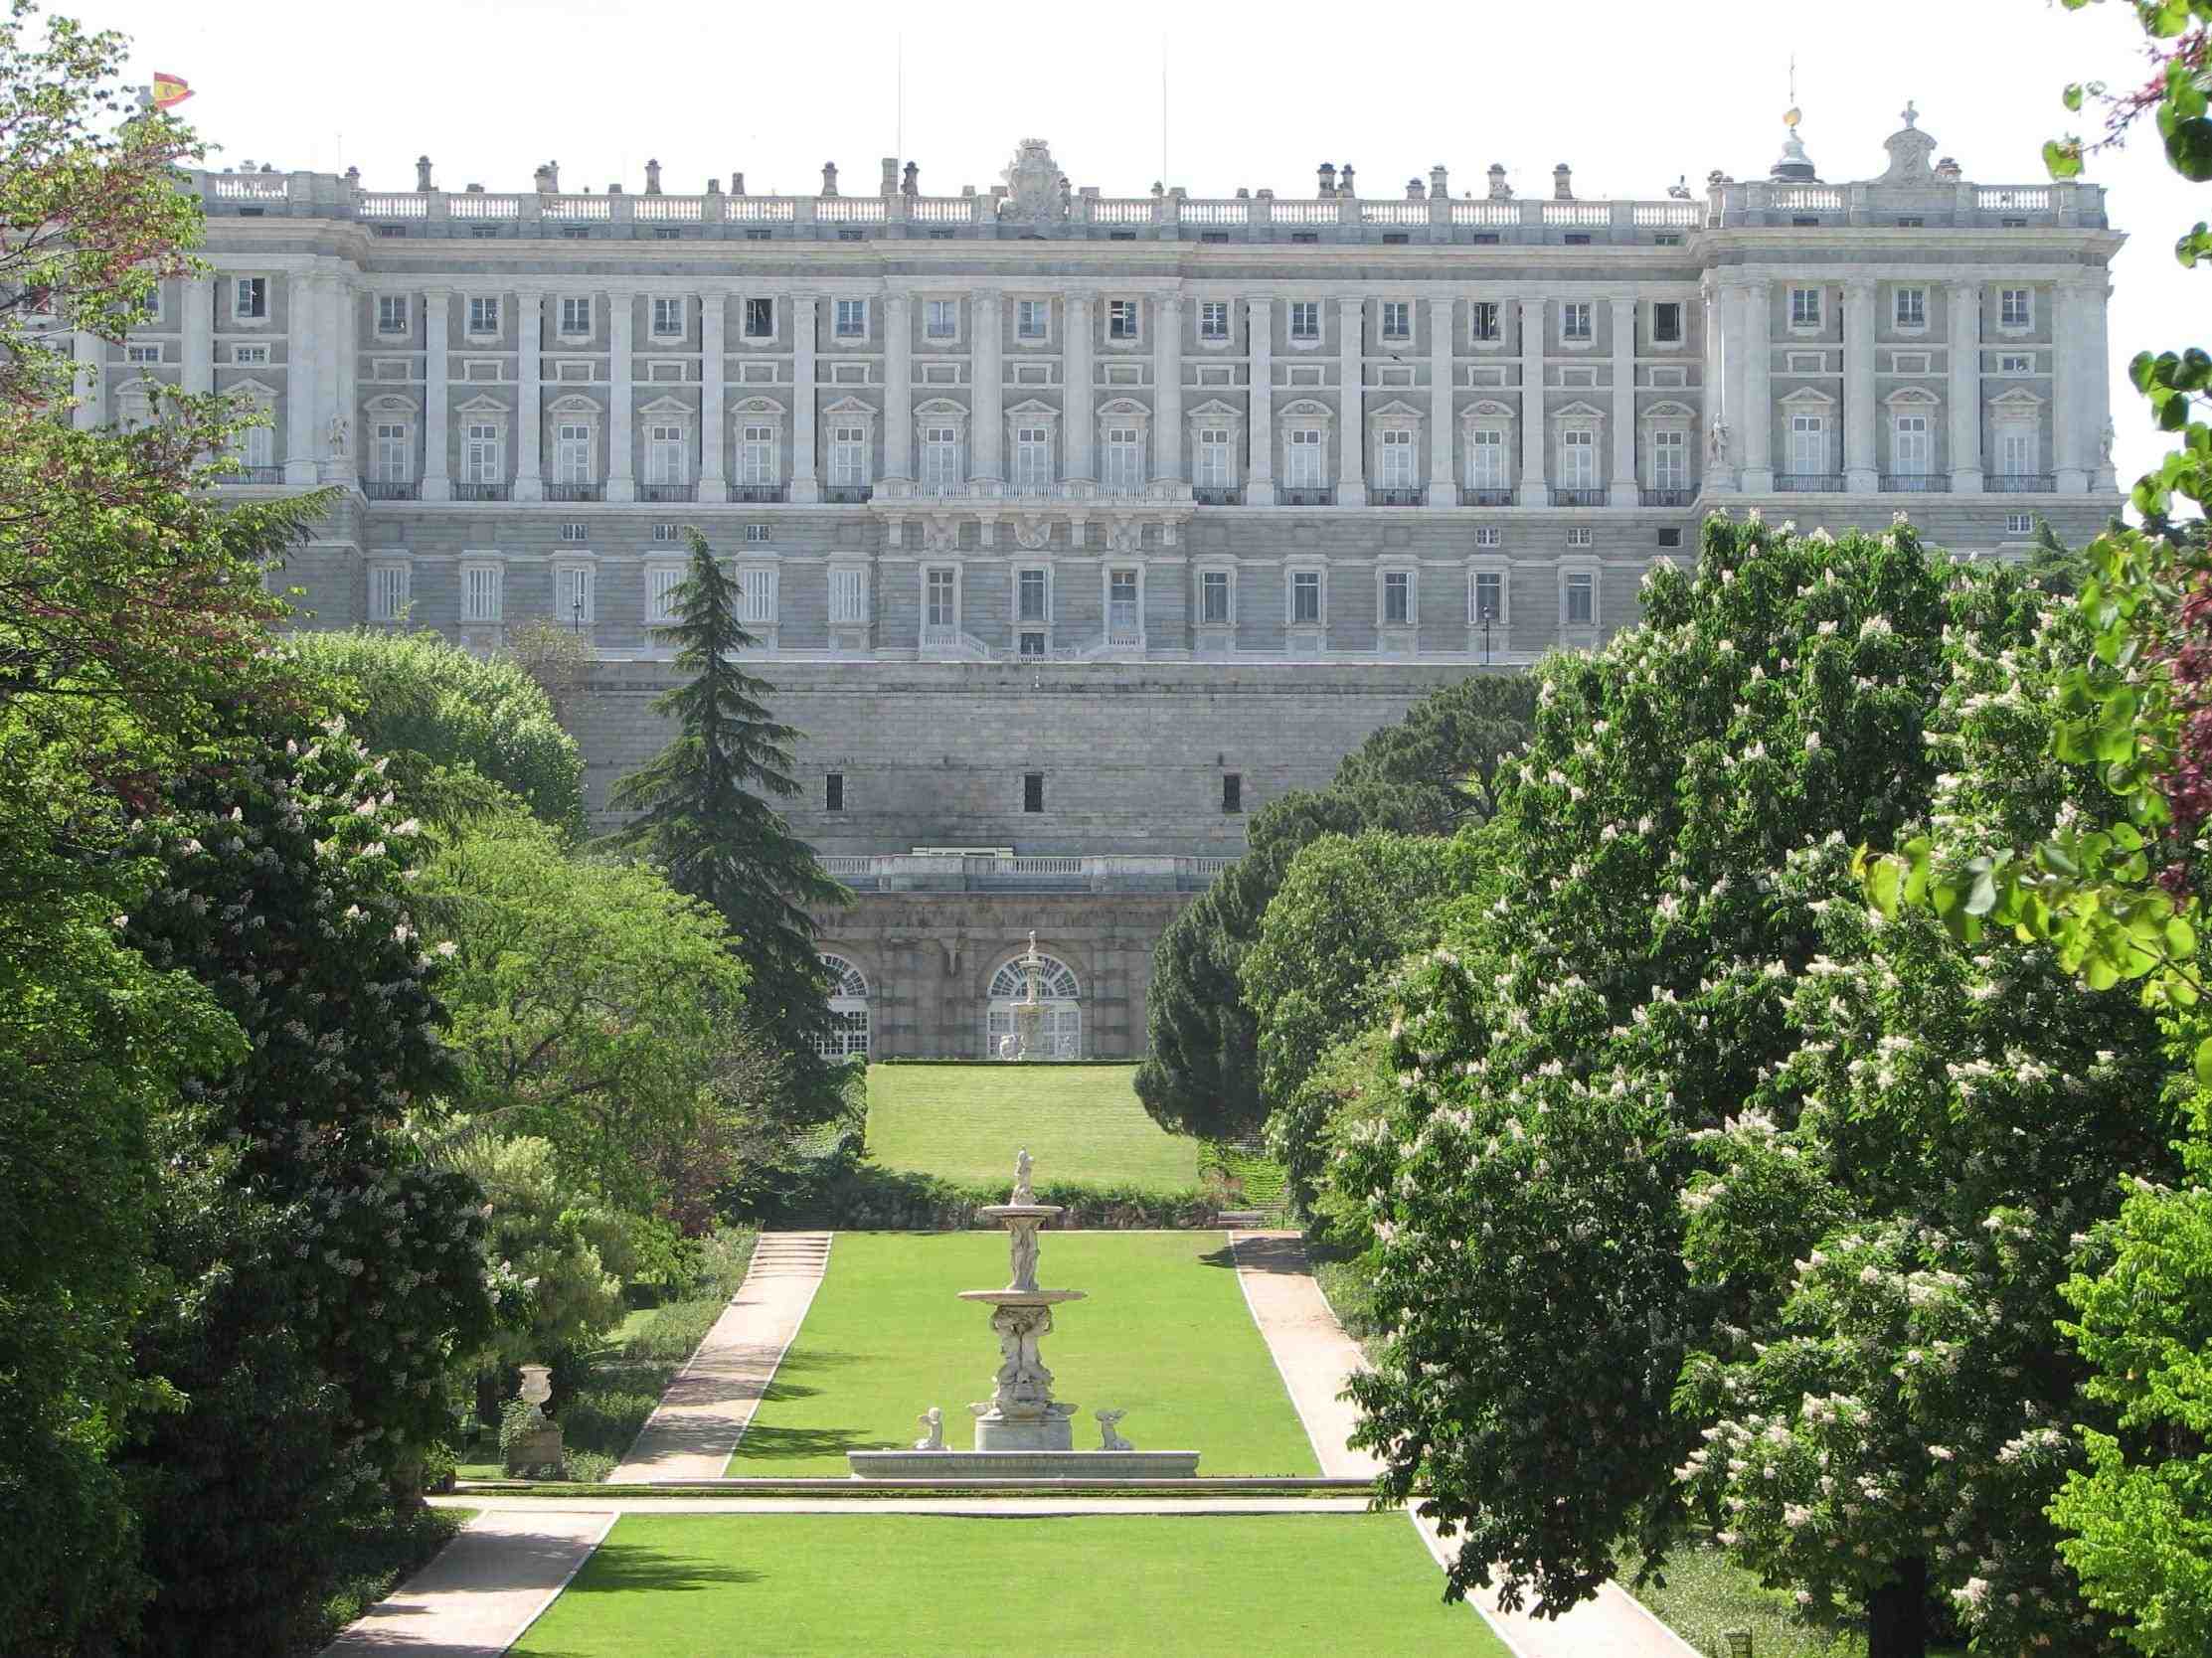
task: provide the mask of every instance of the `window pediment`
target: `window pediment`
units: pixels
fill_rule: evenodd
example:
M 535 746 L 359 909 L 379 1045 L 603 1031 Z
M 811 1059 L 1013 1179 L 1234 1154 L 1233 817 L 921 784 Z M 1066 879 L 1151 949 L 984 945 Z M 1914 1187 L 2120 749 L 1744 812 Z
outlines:
M 1778 401 L 1785 408 L 1810 409 L 1815 408 L 1824 409 L 1836 403 L 1834 398 L 1814 388 L 1807 387 L 1796 390 Z
M 1212 399 L 1187 412 L 1185 417 L 1187 423 L 1194 424 L 1217 425 L 1232 422 L 1241 422 L 1244 418 L 1243 412 L 1218 399 Z
M 1423 418 L 1422 413 L 1401 400 L 1395 400 L 1367 412 L 1371 423 L 1417 424 Z
M 773 400 L 763 398 L 753 398 L 742 401 L 730 410 L 729 417 L 734 420 L 755 423 L 766 421 L 780 423 L 786 414 L 783 405 Z
M 1936 406 L 1940 401 L 1935 395 L 1921 388 L 1908 387 L 1897 390 L 1882 401 L 1893 409 L 1904 407 L 1928 409 Z
M 487 419 L 505 420 L 511 417 L 512 412 L 508 405 L 497 400 L 480 396 L 461 404 L 454 413 L 459 415 L 480 420 Z
M 1600 422 L 1606 417 L 1603 410 L 1579 401 L 1551 412 L 1553 420 L 1561 422 Z
M 1334 419 L 1334 411 L 1327 405 L 1311 400 L 1300 399 L 1287 405 L 1280 411 L 1278 421 L 1309 424 L 1326 424 Z
M 1679 403 L 1669 401 L 1652 406 L 1643 412 L 1641 416 L 1647 423 L 1658 424 L 1671 422 L 1694 423 L 1696 416 L 1694 411 Z
M 857 399 L 846 397 L 833 402 L 820 411 L 823 418 L 872 420 L 880 414 L 875 406 Z
M 1515 412 L 1509 407 L 1496 401 L 1485 399 L 1474 404 L 1462 413 L 1461 420 L 1468 423 L 1512 420 Z
M 582 418 L 592 420 L 597 420 L 602 414 L 601 407 L 593 399 L 575 395 L 570 395 L 556 400 L 550 405 L 549 413 L 556 416 L 572 419 Z

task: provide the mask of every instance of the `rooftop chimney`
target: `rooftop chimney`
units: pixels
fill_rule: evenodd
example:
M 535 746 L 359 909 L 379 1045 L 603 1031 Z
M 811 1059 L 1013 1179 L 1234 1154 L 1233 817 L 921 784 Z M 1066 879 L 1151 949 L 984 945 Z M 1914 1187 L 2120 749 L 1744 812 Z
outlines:
M 742 198 L 746 195 L 745 174 L 741 171 L 734 171 L 731 176 L 731 195 Z
M 420 156 L 417 165 L 417 191 L 426 193 L 434 189 L 431 180 L 432 163 L 427 155 Z
M 1445 199 L 1448 197 L 1446 168 L 1442 164 L 1437 164 L 1431 170 L 1429 192 L 1432 198 Z
M 886 157 L 881 159 L 881 171 L 879 194 L 888 197 L 897 193 L 899 170 L 899 162 L 897 157 Z
M 838 194 L 837 185 L 837 168 L 835 162 L 825 162 L 822 169 L 822 181 L 821 196 L 834 199 Z
M 717 195 L 721 193 L 721 188 L 719 178 L 711 177 L 706 181 L 705 194 L 710 195 Z
M 654 196 L 662 194 L 661 179 L 661 165 L 655 158 L 647 162 L 645 167 L 646 175 L 645 195 Z
M 1335 182 L 1336 172 L 1334 165 L 1325 162 L 1320 164 L 1317 171 L 1318 183 L 1317 195 L 1323 198 L 1332 197 L 1335 193 L 1336 186 Z
M 1341 194 L 1346 197 L 1356 196 L 1353 165 L 1345 162 L 1340 169 L 1340 180 Z
M 1573 195 L 1571 170 L 1568 164 L 1562 163 L 1554 167 L 1554 200 L 1569 201 L 1574 199 Z
M 1407 181 L 1407 200 L 1412 201 L 1418 201 L 1426 199 L 1426 191 L 1423 181 L 1417 177 Z

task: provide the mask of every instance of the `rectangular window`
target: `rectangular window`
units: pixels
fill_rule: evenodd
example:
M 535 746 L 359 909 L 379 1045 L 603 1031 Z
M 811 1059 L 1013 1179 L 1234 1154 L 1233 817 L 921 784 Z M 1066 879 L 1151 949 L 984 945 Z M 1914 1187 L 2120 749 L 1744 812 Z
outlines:
M 1285 431 L 1285 481 L 1288 488 L 1308 489 L 1324 487 L 1326 478 L 1323 433 L 1318 427 L 1297 427 Z
M 1046 634 L 1040 630 L 1026 630 L 1019 633 L 1018 650 L 1020 656 L 1025 659 L 1043 659 L 1046 654 Z
M 243 320 L 264 320 L 267 316 L 267 288 L 266 277 L 240 277 L 234 283 L 234 317 Z
M 369 620 L 394 622 L 407 619 L 410 599 L 410 571 L 406 565 L 373 565 L 369 571 Z
M 2013 536 L 2026 536 L 2033 534 L 2033 515 L 2028 513 L 2010 513 L 2006 519 L 2006 534 Z
M 2008 375 L 2027 375 L 2033 373 L 2033 357 L 2027 354 L 2005 354 L 1998 358 L 1998 373 Z
M 1017 580 L 1017 622 L 1043 624 L 1049 623 L 1049 573 L 1043 569 L 1024 569 L 1019 572 Z
M 1384 573 L 1382 580 L 1382 622 L 1386 625 L 1411 625 L 1413 618 L 1413 594 L 1412 576 L 1410 572 L 1394 571 Z
M 490 622 L 500 620 L 502 604 L 502 569 L 493 565 L 469 565 L 462 568 L 462 621 L 467 622 Z
M 775 333 L 774 300 L 768 297 L 750 297 L 745 300 L 743 325 L 745 337 L 753 339 L 772 339 Z
M 269 361 L 269 348 L 264 345 L 239 345 L 232 348 L 232 361 L 237 366 L 267 365 Z
M 1479 527 L 1475 532 L 1475 546 L 1484 549 L 1496 549 L 1502 547 L 1502 529 L 1494 526 Z
M 472 484 L 494 484 L 504 481 L 502 427 L 489 423 L 471 423 L 464 427 L 463 452 L 463 481 Z
M 561 540 L 566 543 L 582 544 L 587 540 L 586 527 L 582 522 L 563 522 L 561 529 Z
M 468 299 L 467 330 L 470 334 L 493 335 L 499 332 L 500 300 L 495 296 L 473 296 Z
M 138 303 L 138 321 L 145 324 L 154 324 L 161 322 L 163 311 L 162 287 L 157 280 Z
M 1223 570 L 1208 570 L 1201 573 L 1200 583 L 1201 607 L 1201 623 L 1213 625 L 1229 625 L 1232 620 L 1232 578 L 1230 572 Z
M 834 303 L 834 336 L 843 339 L 859 339 L 867 337 L 866 300 L 857 298 L 839 298 Z
M 1243 810 L 1241 773 L 1225 773 L 1222 778 L 1222 811 L 1226 814 L 1240 814 Z
M 134 343 L 125 347 L 125 362 L 133 364 L 159 364 L 162 360 L 162 347 L 158 344 L 139 345 Z
M 1139 302 L 1132 299 L 1115 299 L 1107 302 L 1107 339 L 1120 341 L 1135 341 L 1140 337 Z
M 1927 325 L 1927 290 L 1922 287 L 1901 287 L 1895 290 L 1894 307 L 1894 323 L 1897 328 L 1919 330 Z
M 1198 337 L 1205 341 L 1227 341 L 1230 337 L 1229 304 L 1224 301 L 1202 301 L 1198 308 Z
M 685 580 L 684 570 L 670 566 L 652 566 L 646 570 L 646 615 L 649 623 L 666 624 L 676 619 L 675 592 Z
M 1290 576 L 1290 622 L 1294 625 L 1319 625 L 1321 618 L 1322 575 L 1318 571 L 1295 571 Z
M 1896 416 L 1893 437 L 1892 465 L 1896 473 L 1912 476 L 1926 475 L 1932 468 L 1932 435 L 1930 418 L 1924 414 L 1901 414 Z
M 868 621 L 867 575 L 866 569 L 851 567 L 832 567 L 830 574 L 830 622 L 837 625 L 862 625 Z
M 959 433 L 957 427 L 926 425 L 922 430 L 922 481 L 926 488 L 938 491 L 955 487 L 962 483 Z
M 1566 427 L 1561 430 L 1561 480 L 1564 487 L 1579 490 L 1599 488 L 1597 431 L 1589 427 Z
M 1125 642 L 1141 636 L 1141 626 L 1138 573 L 1133 570 L 1112 570 L 1107 575 L 1107 621 L 1109 642 Z
M 658 485 L 680 485 L 689 481 L 689 434 L 686 426 L 673 423 L 650 423 L 645 428 L 645 482 Z
M 1682 339 L 1682 308 L 1680 302 L 1655 302 L 1651 308 L 1653 343 L 1679 344 Z
M 1594 539 L 1592 529 L 1588 527 L 1574 527 L 1567 530 L 1566 543 L 1569 548 L 1589 548 L 1593 546 Z
M 1499 572 L 1475 572 L 1472 584 L 1470 620 L 1478 625 L 1486 621 L 1495 624 L 1503 619 L 1502 576 Z
M 681 298 L 654 297 L 651 307 L 651 330 L 654 336 L 668 338 L 681 337 L 684 331 L 684 302 Z
M 589 296 L 564 296 L 560 300 L 558 322 L 559 331 L 563 336 L 576 337 L 588 336 L 592 330 L 592 301 Z
M 596 481 L 594 429 L 589 422 L 561 421 L 555 425 L 554 455 L 556 484 L 564 486 L 588 486 Z
M 410 427 L 406 423 L 379 421 L 373 427 L 371 459 L 371 481 L 389 484 L 404 484 L 410 480 L 412 473 L 412 447 Z
M 1291 301 L 1288 308 L 1288 336 L 1292 341 L 1316 342 L 1321 338 L 1320 319 L 1320 307 L 1318 301 Z
M 1651 433 L 1652 453 L 1652 484 L 1654 488 L 1664 490 L 1685 490 L 1689 484 L 1688 451 L 1688 432 L 1677 429 L 1656 429 Z
M 1827 472 L 1827 443 L 1824 416 L 1793 414 L 1790 417 L 1789 452 L 1790 471 L 1800 475 L 1819 475 Z
M 1028 772 L 1023 775 L 1022 809 L 1024 813 L 1036 814 L 1044 812 L 1044 774 L 1040 772 Z
M 1794 287 L 1789 290 L 1789 326 L 1793 328 L 1818 328 L 1821 324 L 1821 290 L 1813 287 Z
M 777 576 L 773 569 L 762 567 L 748 567 L 738 572 L 738 619 L 742 626 L 769 626 L 775 624 L 777 613 Z
M 563 625 L 581 626 L 593 624 L 594 572 L 590 567 L 578 566 L 557 567 L 555 574 L 556 622 Z
M 652 540 L 657 543 L 671 543 L 679 541 L 678 526 L 672 523 L 655 523 L 652 528 Z
M 1017 338 L 1025 340 L 1044 340 L 1049 336 L 1050 301 L 1027 299 L 1016 303 L 1016 326 Z
M 775 482 L 775 428 L 766 424 L 741 425 L 738 458 L 739 484 L 749 486 L 769 486 Z
M 832 425 L 829 434 L 829 482 L 836 487 L 861 487 L 870 482 L 868 429 L 858 425 Z
M 1564 621 L 1570 625 L 1589 625 L 1594 621 L 1595 605 L 1594 577 L 1588 573 L 1571 573 L 1566 576 L 1564 585 Z
M 824 810 L 830 813 L 842 813 L 845 809 L 845 778 L 841 772 L 830 772 L 825 775 Z
M 1017 486 L 1034 489 L 1052 483 L 1051 429 L 1043 426 L 1022 426 L 1015 429 L 1015 482 Z
M 1124 494 L 1140 493 L 1143 487 L 1144 451 L 1142 430 L 1134 427 L 1107 427 L 1104 434 L 1104 485 L 1109 492 Z
M 2030 475 L 2035 471 L 2038 446 L 2037 436 L 2033 431 L 2014 429 L 2000 432 L 1998 439 L 2000 475 L 2015 477 Z
M 750 544 L 765 544 L 770 540 L 769 525 L 760 522 L 752 522 L 745 525 L 745 541 Z
M 1381 336 L 1384 340 L 1403 342 L 1412 339 L 1411 316 L 1411 305 L 1409 301 L 1382 301 L 1380 309 Z
M 1502 337 L 1501 313 L 1499 303 L 1494 301 L 1475 301 L 1470 304 L 1470 338 L 1478 342 L 1498 342 Z
M 2026 288 L 2006 288 L 2000 290 L 2000 327 L 2011 329 L 2026 329 L 2032 327 L 2032 292 Z
M 1589 302 L 1569 301 L 1561 304 L 1561 336 L 1563 341 L 1589 343 L 1593 338 L 1593 305 Z
M 947 341 L 956 338 L 958 330 L 958 301 L 949 299 L 930 299 L 925 302 L 925 335 L 927 339 Z
M 403 335 L 409 331 L 409 301 L 405 295 L 379 295 L 377 301 L 377 329 L 380 334 Z
M 947 629 L 957 626 L 956 573 L 952 568 L 936 567 L 926 572 L 926 622 L 929 627 Z
M 1231 447 L 1231 433 L 1228 428 L 1200 427 L 1194 434 L 1194 482 L 1198 487 L 1220 489 L 1233 487 L 1234 481 Z
M 1377 475 L 1379 487 L 1386 489 L 1411 489 L 1417 486 L 1416 431 L 1406 427 L 1388 427 L 1377 431 Z
M 1477 490 L 1501 490 L 1508 487 L 1508 461 L 1505 430 L 1498 427 L 1478 427 L 1468 432 L 1468 487 Z

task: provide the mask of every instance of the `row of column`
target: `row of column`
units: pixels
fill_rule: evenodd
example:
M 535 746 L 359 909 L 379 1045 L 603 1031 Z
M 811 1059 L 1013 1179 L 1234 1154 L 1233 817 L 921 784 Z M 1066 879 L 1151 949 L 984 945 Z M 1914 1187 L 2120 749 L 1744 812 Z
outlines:
M 1762 495 L 1775 489 L 1773 363 L 1773 281 L 1717 282 L 1708 288 L 1706 384 L 1721 389 L 1712 436 L 1716 464 L 1709 468 L 1712 487 Z M 2048 350 L 2051 356 L 2051 467 L 2058 493 L 2114 488 L 2109 455 L 2101 453 L 2109 395 L 2106 379 L 2106 308 L 2102 277 L 2095 283 L 2066 282 L 2055 286 Z M 1877 280 L 1847 279 L 1843 287 L 1842 482 L 1848 493 L 1874 493 L 1880 488 L 1876 388 Z M 1950 483 L 1954 493 L 1980 493 L 1985 485 L 1981 423 L 1982 284 L 1962 281 L 1946 284 Z

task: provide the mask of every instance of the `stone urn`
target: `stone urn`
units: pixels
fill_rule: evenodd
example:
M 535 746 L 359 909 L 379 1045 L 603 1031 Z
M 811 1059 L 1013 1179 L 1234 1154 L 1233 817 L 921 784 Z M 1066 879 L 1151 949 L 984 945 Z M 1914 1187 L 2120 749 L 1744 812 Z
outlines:
M 550 1368 L 542 1365 L 522 1365 L 518 1398 L 531 1407 L 531 1425 L 512 1439 L 505 1450 L 505 1470 L 511 1477 L 549 1470 L 553 1478 L 562 1471 L 565 1454 L 561 1427 L 544 1415 L 543 1408 L 551 1397 Z

